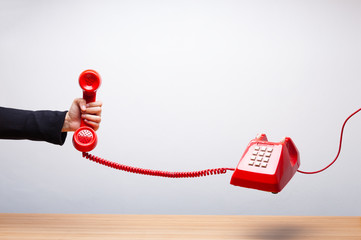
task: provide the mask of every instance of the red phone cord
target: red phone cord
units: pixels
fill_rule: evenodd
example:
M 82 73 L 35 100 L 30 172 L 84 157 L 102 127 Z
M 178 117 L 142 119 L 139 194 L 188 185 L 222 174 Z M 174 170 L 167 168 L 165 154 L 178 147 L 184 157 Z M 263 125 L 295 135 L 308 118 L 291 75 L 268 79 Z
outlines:
M 328 165 L 324 168 L 320 170 L 311 172 L 304 171 L 298 170 L 297 171 L 304 174 L 314 174 L 319 173 L 325 170 L 335 163 L 339 156 L 341 151 L 342 143 L 344 128 L 348 120 L 353 116 L 360 111 L 361 111 L 361 108 L 360 108 L 349 116 L 344 122 L 342 126 L 341 131 L 339 143 L 339 147 L 338 152 L 334 160 Z
M 145 169 L 128 166 L 114 162 L 109 161 L 99 157 L 93 155 L 83 151 L 82 156 L 85 158 L 100 164 L 119 170 L 139 174 L 155 176 L 173 178 L 190 178 L 201 177 L 209 175 L 224 174 L 229 170 L 229 171 L 233 171 L 236 169 L 232 168 L 219 168 L 202 170 L 198 171 L 184 172 L 172 172 L 157 170 Z

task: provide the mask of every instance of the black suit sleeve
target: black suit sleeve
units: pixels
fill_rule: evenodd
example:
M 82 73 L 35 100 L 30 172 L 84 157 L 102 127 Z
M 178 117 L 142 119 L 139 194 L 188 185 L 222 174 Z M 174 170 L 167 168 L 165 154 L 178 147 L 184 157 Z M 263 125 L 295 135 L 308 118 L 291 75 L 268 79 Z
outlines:
M 56 111 L 32 111 L 0 107 L 0 139 L 25 139 L 37 141 L 44 141 L 55 144 L 62 145 L 64 144 L 67 135 L 66 132 L 61 132 L 62 127 L 64 123 L 66 112 Z

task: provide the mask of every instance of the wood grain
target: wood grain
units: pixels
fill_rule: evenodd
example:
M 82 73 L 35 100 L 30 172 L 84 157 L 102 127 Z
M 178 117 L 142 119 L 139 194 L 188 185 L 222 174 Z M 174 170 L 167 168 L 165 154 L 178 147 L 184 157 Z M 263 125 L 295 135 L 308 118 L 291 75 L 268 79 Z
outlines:
M 312 217 L 284 216 L 244 216 L 180 215 L 122 215 L 80 214 L 8 214 L 2 213 L 0 217 L 0 240 L 24 239 L 49 240 L 70 239 L 74 240 L 87 239 L 116 240 L 123 239 L 183 239 L 228 239 L 237 240 L 241 239 L 280 240 L 316 239 L 339 240 L 348 239 L 361 240 L 361 217 Z

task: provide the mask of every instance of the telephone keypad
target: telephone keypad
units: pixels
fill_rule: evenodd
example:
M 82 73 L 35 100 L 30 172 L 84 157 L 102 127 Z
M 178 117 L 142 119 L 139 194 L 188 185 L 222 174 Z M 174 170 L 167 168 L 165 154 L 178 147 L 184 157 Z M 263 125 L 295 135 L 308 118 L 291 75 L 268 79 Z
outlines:
M 272 147 L 260 146 L 255 146 L 251 156 L 248 165 L 251 166 L 258 167 L 267 168 L 269 161 L 273 151 L 273 149 Z

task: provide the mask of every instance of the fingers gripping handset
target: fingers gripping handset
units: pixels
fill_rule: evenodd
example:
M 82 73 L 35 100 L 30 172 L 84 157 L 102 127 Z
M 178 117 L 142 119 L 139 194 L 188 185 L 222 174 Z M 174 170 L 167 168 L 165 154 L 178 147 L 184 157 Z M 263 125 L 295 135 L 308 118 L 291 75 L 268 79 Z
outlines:
M 92 150 L 96 147 L 97 141 L 97 136 L 94 130 L 89 126 L 85 123 L 83 119 L 81 119 L 81 124 L 80 128 L 76 130 L 73 136 L 73 144 L 75 148 L 79 151 L 84 152 L 88 152 Z M 96 71 L 92 70 L 85 70 L 80 74 L 79 79 L 79 84 L 83 91 L 83 97 L 86 101 L 86 103 L 95 102 L 96 98 L 96 92 L 101 84 L 101 80 L 100 76 Z

